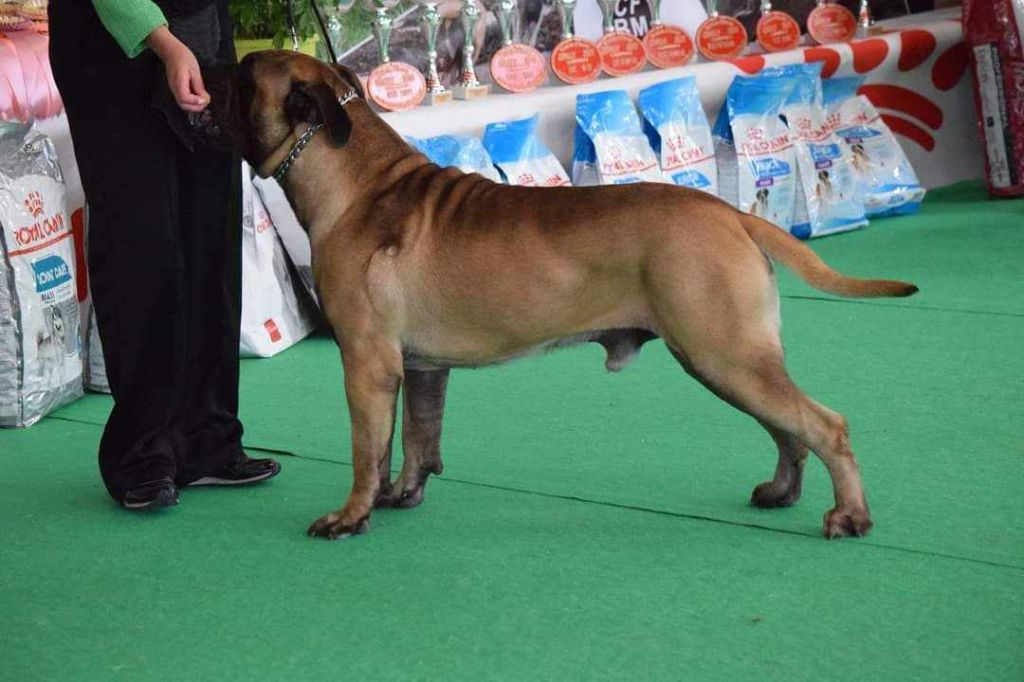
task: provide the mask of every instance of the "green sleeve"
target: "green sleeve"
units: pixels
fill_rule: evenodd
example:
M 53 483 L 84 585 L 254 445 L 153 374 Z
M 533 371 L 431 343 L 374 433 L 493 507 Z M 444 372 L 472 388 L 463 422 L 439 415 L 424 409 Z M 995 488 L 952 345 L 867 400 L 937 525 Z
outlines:
M 129 58 L 135 57 L 146 48 L 145 40 L 152 31 L 167 23 L 162 11 L 152 0 L 91 0 L 102 23 Z

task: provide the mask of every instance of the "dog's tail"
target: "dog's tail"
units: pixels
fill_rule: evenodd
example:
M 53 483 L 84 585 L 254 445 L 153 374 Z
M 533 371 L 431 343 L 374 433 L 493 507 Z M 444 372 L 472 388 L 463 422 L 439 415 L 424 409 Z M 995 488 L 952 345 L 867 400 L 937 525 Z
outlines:
M 919 291 L 918 287 L 910 283 L 892 280 L 864 279 L 846 276 L 829 267 L 817 254 L 801 241 L 766 220 L 747 214 L 742 214 L 741 221 L 749 236 L 769 257 L 780 262 L 813 287 L 822 291 L 840 296 L 861 298 L 876 297 L 907 297 Z

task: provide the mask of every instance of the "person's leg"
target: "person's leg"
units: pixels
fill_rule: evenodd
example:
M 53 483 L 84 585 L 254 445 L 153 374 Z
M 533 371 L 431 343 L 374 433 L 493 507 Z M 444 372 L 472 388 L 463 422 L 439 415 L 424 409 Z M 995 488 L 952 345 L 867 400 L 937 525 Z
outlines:
M 179 156 L 178 176 L 180 220 L 185 278 L 185 301 L 189 321 L 186 368 L 186 390 L 174 427 L 178 464 L 177 481 L 180 485 L 191 484 L 230 485 L 255 482 L 275 476 L 279 469 L 274 461 L 247 459 L 241 448 L 242 426 L 238 419 L 239 361 L 239 341 L 241 306 L 241 261 L 240 162 L 237 157 L 210 150 L 199 149 Z
M 148 107 L 153 81 L 160 74 L 158 61 L 149 53 L 133 60 L 111 58 L 98 63 L 88 50 L 74 49 L 90 43 L 75 39 L 76 31 L 89 32 L 95 29 L 70 9 L 75 3 L 63 3 L 53 30 L 52 67 L 64 100 L 89 211 L 89 265 L 92 292 L 114 405 L 100 444 L 100 470 L 110 495 L 121 502 L 129 491 L 161 479 L 165 485 L 176 476 L 175 452 L 167 430 L 181 391 L 183 333 L 181 267 L 176 227 L 175 143 L 167 129 Z M 85 25 L 67 25 L 77 18 Z
M 186 392 L 174 425 L 176 441 L 180 443 L 178 481 L 182 485 L 203 476 L 240 452 L 242 427 L 238 419 L 239 339 L 241 300 L 240 224 L 238 211 L 239 161 L 231 155 L 205 150 L 181 154 L 178 167 L 179 202 L 185 281 L 185 304 L 189 319 L 186 356 Z

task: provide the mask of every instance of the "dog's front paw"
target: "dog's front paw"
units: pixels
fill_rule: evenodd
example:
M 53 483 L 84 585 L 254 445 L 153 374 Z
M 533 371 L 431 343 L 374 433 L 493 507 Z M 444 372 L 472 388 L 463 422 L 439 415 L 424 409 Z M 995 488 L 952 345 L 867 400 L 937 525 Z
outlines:
M 829 539 L 852 536 L 859 537 L 865 536 L 872 529 L 873 523 L 867 510 L 844 510 L 836 508 L 825 513 L 823 533 L 825 537 Z
M 328 514 L 319 518 L 310 525 L 307 531 L 308 537 L 323 537 L 330 540 L 343 539 L 353 535 L 363 534 L 369 531 L 370 527 L 369 516 L 364 516 L 358 519 L 352 520 L 347 519 L 344 513 L 339 511 Z

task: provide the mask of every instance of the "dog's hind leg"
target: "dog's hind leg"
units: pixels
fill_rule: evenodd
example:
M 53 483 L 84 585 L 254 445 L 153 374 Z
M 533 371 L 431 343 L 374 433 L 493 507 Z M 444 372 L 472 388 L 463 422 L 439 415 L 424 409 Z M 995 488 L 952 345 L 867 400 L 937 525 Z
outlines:
M 799 495 L 803 445 L 815 452 L 827 467 L 833 482 L 835 507 L 825 515 L 823 532 L 827 538 L 865 535 L 872 526 L 857 464 L 850 447 L 846 419 L 810 399 L 792 382 L 783 365 L 781 351 L 738 355 L 719 347 L 709 356 L 706 351 L 700 358 L 673 351 L 684 367 L 717 395 L 760 421 L 772 434 L 779 446 L 780 461 L 774 480 L 755 489 L 755 503 L 776 507 L 788 497 Z
M 353 487 L 343 508 L 319 518 L 308 529 L 308 535 L 337 539 L 368 531 L 370 513 L 379 493 L 381 484 L 381 467 L 388 451 L 393 433 L 397 398 L 402 378 L 402 358 L 397 346 L 381 340 L 361 340 L 357 342 L 343 345 L 342 354 L 345 376 L 345 388 L 352 428 Z
M 778 448 L 778 461 L 773 479 L 757 485 L 753 491 L 750 501 L 756 506 L 764 508 L 787 507 L 796 503 L 800 499 L 804 466 L 808 453 L 808 447 L 795 436 L 785 431 L 776 428 L 762 421 L 762 424 L 775 442 Z
M 445 399 L 449 373 L 448 369 L 426 371 L 406 369 L 403 384 L 403 439 L 404 459 L 401 473 L 393 485 L 389 484 L 387 492 L 379 496 L 375 506 L 382 507 L 411 508 L 419 505 L 423 499 L 426 480 L 430 474 L 440 475 L 443 469 L 440 450 L 440 442 Z

